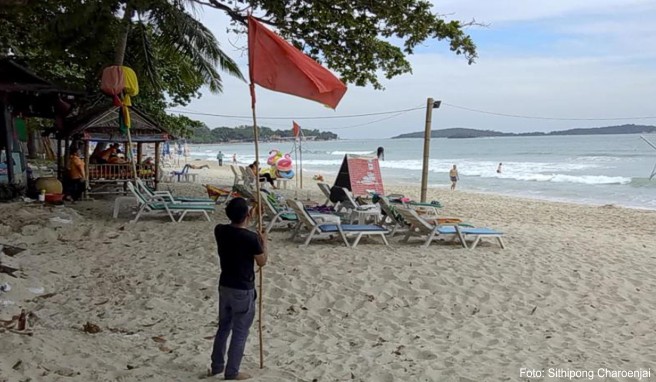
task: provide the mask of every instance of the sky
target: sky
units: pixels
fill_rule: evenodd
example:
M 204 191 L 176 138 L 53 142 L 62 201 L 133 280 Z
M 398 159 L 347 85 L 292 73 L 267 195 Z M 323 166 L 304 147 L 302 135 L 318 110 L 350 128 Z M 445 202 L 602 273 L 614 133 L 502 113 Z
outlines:
M 574 128 L 609 126 L 628 123 L 656 125 L 656 118 L 642 119 L 636 117 L 656 117 L 656 22 L 656 2 L 652 0 L 486 0 L 447 0 L 433 2 L 435 12 L 448 18 L 485 24 L 466 29 L 477 45 L 479 57 L 474 65 L 468 65 L 466 59 L 451 52 L 447 42 L 427 41 L 408 58 L 413 68 L 412 73 L 381 81 L 386 90 L 351 86 L 335 111 L 314 102 L 256 87 L 258 124 L 279 129 L 291 128 L 293 118 L 304 128 L 332 131 L 345 139 L 385 138 L 404 133 L 424 130 L 426 100 L 430 97 L 443 102 L 441 108 L 433 110 L 432 129 L 460 127 L 495 130 L 505 132 L 553 131 Z M 240 117 L 188 116 L 205 122 L 209 128 L 252 124 L 248 84 L 226 74 L 223 78 L 224 93 L 216 95 L 204 89 L 202 97 L 185 106 L 172 109 L 198 113 L 221 114 Z M 221 12 L 203 6 L 196 14 L 217 36 L 223 50 L 236 60 L 245 75 L 249 72 L 245 52 L 246 38 L 227 34 L 228 18 Z M 387 112 L 417 108 L 408 112 L 353 118 L 307 119 L 311 117 L 335 117 L 359 114 Z M 552 118 L 548 119 L 514 118 L 472 111 L 467 109 L 503 114 Z M 631 118 L 620 120 L 586 120 L 584 119 Z M 290 117 L 283 119 L 267 119 L 267 117 Z

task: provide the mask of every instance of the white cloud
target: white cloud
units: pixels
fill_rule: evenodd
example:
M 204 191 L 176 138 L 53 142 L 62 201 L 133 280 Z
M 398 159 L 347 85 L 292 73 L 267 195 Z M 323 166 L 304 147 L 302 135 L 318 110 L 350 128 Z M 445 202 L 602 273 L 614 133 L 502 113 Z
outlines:
M 472 18 L 485 23 L 499 23 L 537 20 L 564 17 L 579 16 L 587 14 L 606 15 L 611 15 L 624 12 L 628 9 L 654 9 L 654 4 L 652 0 L 549 0 L 545 1 L 535 0 L 489 0 L 485 1 L 475 0 L 446 0 L 435 3 L 434 10 L 442 14 L 446 14 L 455 19 L 468 20 Z
M 654 115 L 653 101 L 656 97 L 656 71 L 653 65 L 640 65 L 640 61 L 653 56 L 656 44 L 639 46 L 642 42 L 654 40 L 653 30 L 641 23 L 632 23 L 625 19 L 627 32 L 611 18 L 588 23 L 577 23 L 575 19 L 553 24 L 563 33 L 572 34 L 564 40 L 556 41 L 568 55 L 560 57 L 551 54 L 519 51 L 499 54 L 487 46 L 479 46 L 482 55 L 477 64 L 469 66 L 462 57 L 455 56 L 442 46 L 439 53 L 414 55 L 409 57 L 415 73 L 385 81 L 386 91 L 351 86 L 336 112 L 317 103 L 257 88 L 257 111 L 259 116 L 318 116 L 322 117 L 394 110 L 423 106 L 430 95 L 451 104 L 503 113 L 566 118 L 604 118 Z M 434 112 L 434 128 L 458 127 L 487 128 L 510 132 L 558 130 L 575 127 L 589 127 L 625 123 L 645 123 L 656 124 L 656 120 L 643 120 L 608 122 L 566 121 L 549 121 L 506 118 L 463 111 L 446 106 Z M 331 130 L 346 138 L 387 137 L 402 133 L 423 130 L 424 112 L 420 110 L 358 128 L 341 129 L 387 117 L 383 116 L 352 119 L 298 120 L 303 127 Z M 196 116 L 211 127 L 250 124 L 250 98 L 247 84 L 224 75 L 224 95 L 211 95 L 206 92 L 203 98 L 193 102 L 187 109 L 200 112 L 245 116 L 241 119 Z M 591 1 L 568 2 L 557 1 L 548 6 L 534 1 L 531 7 L 519 1 L 493 1 L 498 7 L 517 8 L 515 19 L 541 18 L 587 11 L 595 7 Z M 214 30 L 226 51 L 238 60 L 243 70 L 247 74 L 246 57 L 229 45 L 225 32 L 228 19 L 216 11 L 206 10 L 202 15 L 204 22 Z M 291 120 L 269 120 L 261 118 L 259 124 L 279 128 L 291 128 Z M 596 12 L 611 11 L 616 8 L 617 1 L 596 1 Z M 584 47 L 597 40 L 604 35 L 609 44 L 599 46 L 593 51 Z M 479 4 L 482 10 L 495 9 L 494 19 L 499 20 L 504 12 L 486 3 Z M 464 1 L 461 9 L 474 8 L 474 1 Z M 648 2 L 635 0 L 623 3 L 641 6 Z

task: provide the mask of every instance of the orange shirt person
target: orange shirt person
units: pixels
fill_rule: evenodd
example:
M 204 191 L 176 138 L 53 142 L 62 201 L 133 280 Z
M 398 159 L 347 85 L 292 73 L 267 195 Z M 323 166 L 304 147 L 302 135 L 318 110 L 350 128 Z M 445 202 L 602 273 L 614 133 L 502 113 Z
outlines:
M 67 200 L 78 200 L 85 188 L 85 165 L 83 161 L 79 156 L 78 150 L 72 150 L 69 161 Z
M 72 180 L 85 180 L 85 165 L 83 160 L 79 156 L 77 151 L 73 151 L 70 156 L 69 161 L 70 165 L 69 166 L 69 178 Z

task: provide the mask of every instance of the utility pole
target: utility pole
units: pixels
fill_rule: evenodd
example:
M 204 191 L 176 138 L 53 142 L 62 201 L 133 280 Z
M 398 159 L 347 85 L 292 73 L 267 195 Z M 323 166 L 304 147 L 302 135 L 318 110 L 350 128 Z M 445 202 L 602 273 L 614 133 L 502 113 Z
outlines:
M 423 152 L 422 177 L 421 182 L 421 191 L 420 202 L 425 203 L 426 199 L 428 176 L 429 165 L 430 147 L 431 130 L 432 118 L 432 110 L 435 108 L 439 108 L 441 104 L 441 101 L 434 101 L 433 98 L 428 98 L 427 103 L 425 127 L 424 145 Z

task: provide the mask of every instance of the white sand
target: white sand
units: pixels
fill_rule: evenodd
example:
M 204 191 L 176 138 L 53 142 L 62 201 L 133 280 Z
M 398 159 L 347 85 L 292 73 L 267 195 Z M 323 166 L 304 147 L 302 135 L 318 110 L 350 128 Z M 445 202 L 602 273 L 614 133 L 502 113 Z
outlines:
M 394 237 L 388 249 L 376 239 L 364 239 L 356 249 L 347 249 L 337 241 L 315 242 L 306 250 L 287 240 L 289 232 L 275 230 L 270 236 L 271 259 L 264 272 L 264 369 L 259 370 L 257 323 L 251 332 L 242 369 L 255 375 L 256 381 L 517 381 L 521 367 L 543 370 L 558 368 L 577 370 L 652 368 L 652 379 L 656 379 L 655 315 L 656 303 L 656 212 L 609 207 L 583 206 L 432 189 L 430 198 L 443 202 L 445 214 L 506 232 L 507 250 L 485 241 L 475 251 L 436 242 L 423 251 L 417 241 L 406 245 Z M 1 263 L 21 268 L 19 280 L 0 273 L 0 283 L 9 282 L 13 290 L 0 294 L 0 319 L 9 319 L 23 307 L 36 315 L 32 337 L 0 330 L 0 381 L 194 381 L 205 375 L 216 325 L 218 264 L 212 227 L 226 218 L 219 207 L 211 223 L 193 217 L 178 225 L 163 218 L 147 217 L 136 224 L 128 224 L 129 212 L 123 211 L 119 219 L 111 219 L 111 203 L 97 200 L 63 208 L 26 207 L 20 204 L 0 205 L 0 242 L 29 249 L 12 258 L 0 254 Z M 227 184 L 232 180 L 226 169 L 198 170 L 204 180 Z M 163 185 L 182 194 L 203 194 L 201 185 Z M 82 326 L 89 321 L 103 330 L 96 334 L 83 333 Z M 418 189 L 388 186 L 388 190 L 417 196 Z M 320 200 L 317 187 L 307 181 L 313 199 Z M 57 216 L 73 220 L 72 224 L 52 222 L 50 218 Z M 27 288 L 43 288 L 42 298 Z

